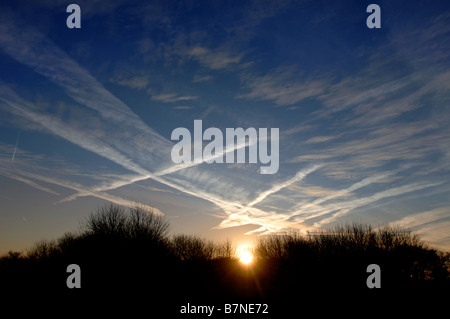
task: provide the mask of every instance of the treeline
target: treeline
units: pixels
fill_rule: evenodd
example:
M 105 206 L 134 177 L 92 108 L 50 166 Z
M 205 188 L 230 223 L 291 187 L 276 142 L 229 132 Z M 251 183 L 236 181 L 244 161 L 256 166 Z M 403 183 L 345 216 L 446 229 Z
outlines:
M 183 298 L 185 296 L 201 296 L 209 290 L 213 293 L 205 296 L 215 296 L 216 279 L 221 280 L 219 273 L 226 263 L 231 268 L 239 266 L 236 255 L 236 247 L 228 240 L 222 243 L 208 241 L 194 235 L 169 235 L 169 223 L 165 218 L 140 207 L 132 207 L 127 210 L 117 205 L 110 205 L 102 207 L 82 221 L 78 231 L 66 233 L 56 240 L 46 240 L 35 243 L 31 248 L 23 252 L 11 252 L 0 258 L 0 283 L 2 288 L 20 293 L 43 291 L 69 293 L 66 283 L 67 274 L 66 267 L 71 264 L 79 264 L 82 274 L 82 292 L 90 294 L 109 294 L 113 292 L 146 290 L 146 296 L 151 297 Z
M 11 252 L 0 258 L 0 285 L 4 291 L 23 293 L 30 292 L 36 295 L 44 292 L 64 299 L 87 295 L 91 298 L 130 298 L 134 300 L 152 300 L 157 303 L 176 303 L 198 300 L 204 303 L 208 300 L 278 300 L 301 298 L 306 302 L 315 296 L 339 296 L 351 293 L 355 296 L 374 292 L 366 287 L 367 265 L 376 264 L 381 268 L 382 291 L 416 290 L 449 288 L 449 254 L 429 247 L 415 234 L 401 228 L 386 227 L 375 229 L 363 224 L 343 225 L 330 230 L 309 234 L 305 236 L 296 233 L 260 237 L 256 242 L 253 251 L 255 262 L 249 267 L 239 263 L 233 243 L 229 241 L 217 243 L 194 236 L 169 234 L 169 224 L 165 218 L 139 207 L 126 210 L 114 204 L 100 208 L 84 220 L 77 231 L 65 234 L 56 240 L 41 241 L 25 252 Z M 66 283 L 68 275 L 66 268 L 71 264 L 78 264 L 81 270 L 81 289 L 68 289 Z
M 444 280 L 449 278 L 450 260 L 450 254 L 429 247 L 419 236 L 404 228 L 387 226 L 376 229 L 361 223 L 355 223 L 346 225 L 341 225 L 329 230 L 310 233 L 306 236 L 295 233 L 262 237 L 257 242 L 254 252 L 258 258 L 263 259 L 277 260 L 294 263 L 298 266 L 305 265 L 326 265 L 332 263 L 338 267 L 343 264 L 346 269 L 356 268 L 352 265 L 375 263 L 384 265 L 392 281 L 405 280 Z
M 67 233 L 55 240 L 45 240 L 38 242 L 32 247 L 23 253 L 15 252 L 10 252 L 3 258 L 10 259 L 24 258 L 36 261 L 62 257 L 83 258 L 90 255 L 95 256 L 127 256 L 131 258 L 140 258 L 149 255 L 153 257 L 166 258 L 172 257 L 181 261 L 204 261 L 223 258 L 236 259 L 236 249 L 229 240 L 222 243 L 217 243 L 205 240 L 199 237 L 191 235 L 168 236 L 169 223 L 163 216 L 157 215 L 144 208 L 138 207 L 132 207 L 127 210 L 117 205 L 109 205 L 100 208 L 85 220 L 78 231 L 73 233 Z

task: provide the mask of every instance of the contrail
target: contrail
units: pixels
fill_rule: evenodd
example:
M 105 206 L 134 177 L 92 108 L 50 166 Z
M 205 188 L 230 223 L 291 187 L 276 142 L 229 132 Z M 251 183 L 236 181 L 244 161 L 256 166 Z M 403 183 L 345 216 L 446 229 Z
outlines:
M 19 140 L 21 134 L 20 130 L 16 141 L 16 142 L 14 150 L 12 157 L 12 161 L 14 161 L 17 148 Z
M 289 186 L 292 184 L 301 180 L 309 174 L 313 172 L 323 166 L 322 164 L 317 164 L 302 170 L 298 172 L 295 176 L 284 182 L 279 183 L 274 185 L 271 189 L 265 191 L 258 195 L 258 197 L 248 204 L 247 203 L 247 207 L 251 207 L 262 201 L 267 197 L 272 194 L 277 192 L 284 188 Z

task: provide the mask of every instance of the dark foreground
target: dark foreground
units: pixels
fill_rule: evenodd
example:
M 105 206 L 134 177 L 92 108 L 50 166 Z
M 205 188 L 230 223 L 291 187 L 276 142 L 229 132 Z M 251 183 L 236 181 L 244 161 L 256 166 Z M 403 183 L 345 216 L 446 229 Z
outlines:
M 366 282 L 368 275 L 364 262 L 350 265 L 340 262 L 335 264 L 315 265 L 313 269 L 300 265 L 267 260 L 258 262 L 251 266 L 244 266 L 237 261 L 224 259 L 205 262 L 182 262 L 171 260 L 132 260 L 125 262 L 109 259 L 62 259 L 48 260 L 39 262 L 23 261 L 7 274 L 3 273 L 1 286 L 4 304 L 19 302 L 25 305 L 35 305 L 32 312 L 59 313 L 63 309 L 68 313 L 84 313 L 95 314 L 105 317 L 109 314 L 115 315 L 122 314 L 129 318 L 145 317 L 150 318 L 301 318 L 313 313 L 320 317 L 332 315 L 336 316 L 365 317 L 369 314 L 399 314 L 403 315 L 421 310 L 434 311 L 444 306 L 449 298 L 449 280 L 410 280 L 393 276 L 381 263 L 381 288 L 368 288 Z M 72 273 L 66 271 L 67 265 L 77 263 L 80 267 L 80 288 L 68 288 L 67 279 Z
M 273 236 L 260 240 L 254 248 L 255 262 L 246 267 L 236 259 L 230 244 L 220 246 L 189 236 L 167 237 L 167 222 L 137 208 L 127 214 L 118 207 L 110 206 L 91 216 L 84 227 L 76 234 L 66 234 L 56 241 L 39 243 L 25 254 L 11 252 L 0 259 L 0 273 L 1 305 L 5 312 L 22 316 L 42 314 L 48 317 L 75 317 L 174 318 L 187 319 L 210 318 L 302 318 L 348 317 L 353 318 L 384 316 L 404 318 L 425 311 L 428 318 L 444 311 L 450 296 L 449 255 L 427 247 L 415 236 L 405 231 L 389 228 L 375 231 L 364 225 L 344 226 L 329 232 L 307 237 L 296 235 Z M 368 269 L 369 265 L 379 265 L 379 273 Z

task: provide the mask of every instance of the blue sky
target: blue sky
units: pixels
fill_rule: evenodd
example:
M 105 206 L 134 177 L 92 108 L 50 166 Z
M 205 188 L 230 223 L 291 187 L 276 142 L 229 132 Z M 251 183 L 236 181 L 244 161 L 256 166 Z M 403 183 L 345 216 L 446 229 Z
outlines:
M 446 1 L 376 1 L 381 9 L 381 29 L 368 29 L 366 23 L 368 1 L 77 1 L 81 8 L 81 29 L 68 29 L 66 8 L 70 1 L 1 1 L 0 10 L 0 252 L 27 248 L 37 240 L 55 238 L 76 228 L 89 213 L 105 203 L 146 205 L 169 219 L 173 233 L 189 233 L 216 240 L 229 238 L 239 242 L 251 240 L 258 235 L 296 230 L 304 233 L 351 221 L 367 222 L 375 226 L 398 225 L 415 230 L 434 247 L 450 250 L 450 142 L 450 58 L 450 4 Z M 195 119 L 203 120 L 203 128 L 279 128 L 279 171 L 272 175 L 259 175 L 260 164 L 173 164 L 170 155 L 174 142 L 170 138 L 174 128 L 185 127 L 192 131 Z

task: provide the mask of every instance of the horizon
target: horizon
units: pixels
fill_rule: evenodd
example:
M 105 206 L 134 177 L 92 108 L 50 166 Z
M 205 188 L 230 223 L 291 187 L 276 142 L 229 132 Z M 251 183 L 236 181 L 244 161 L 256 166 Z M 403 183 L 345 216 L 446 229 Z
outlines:
M 354 221 L 366 223 L 376 227 L 388 225 L 405 227 L 418 234 L 432 247 L 450 252 L 450 109 L 450 4 L 446 1 L 375 1 L 381 7 L 381 28 L 368 29 L 366 7 L 374 1 L 319 2 L 315 1 L 272 2 L 246 1 L 233 2 L 159 1 L 144 4 L 140 1 L 75 1 L 81 7 L 81 28 L 67 28 L 67 1 L 17 1 L 0 3 L 0 150 L 0 254 L 29 248 L 39 240 L 56 238 L 76 229 L 80 222 L 99 207 L 111 203 L 123 206 L 141 205 L 167 217 L 173 234 L 189 234 L 216 241 L 232 240 L 239 246 L 249 245 L 257 236 L 295 231 L 306 234 Z M 228 160 L 227 128 L 253 129 L 261 135 L 261 129 L 267 128 L 266 143 L 258 143 L 259 157 L 251 154 L 253 147 L 237 142 L 234 161 Z M 171 152 L 177 142 L 171 135 L 178 128 L 187 128 L 194 140 L 192 161 L 175 162 Z M 218 143 L 214 155 L 203 132 L 213 127 Z M 195 140 L 195 120 L 202 120 L 202 140 Z M 261 160 L 261 145 L 267 146 L 265 157 L 271 156 L 270 165 Z M 259 170 L 277 164 L 275 172 L 264 174 Z M 278 154 L 270 153 L 274 141 L 278 142 Z M 279 128 L 279 137 L 268 133 Z M 209 145 L 210 154 L 200 151 Z

